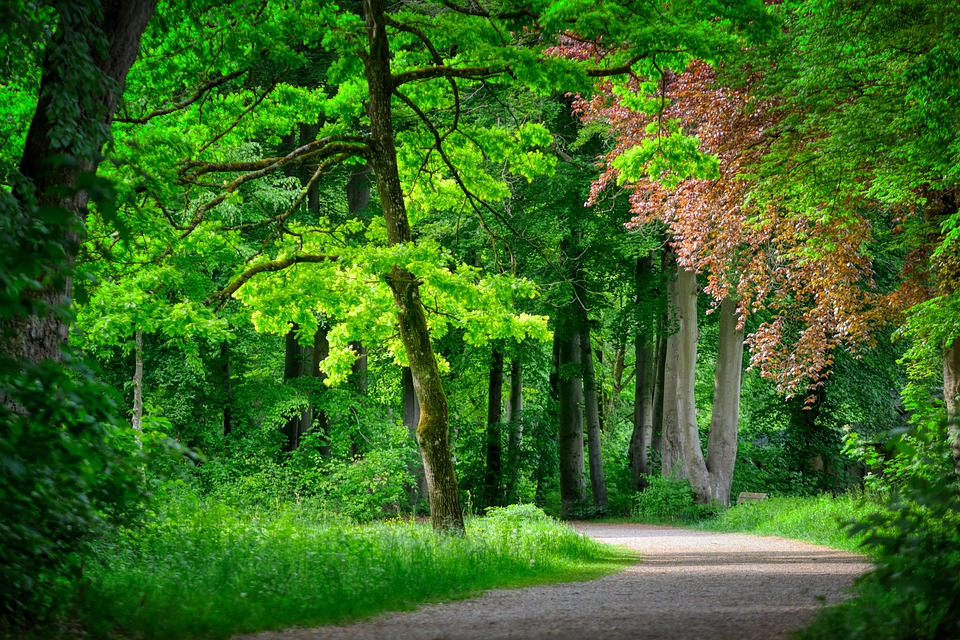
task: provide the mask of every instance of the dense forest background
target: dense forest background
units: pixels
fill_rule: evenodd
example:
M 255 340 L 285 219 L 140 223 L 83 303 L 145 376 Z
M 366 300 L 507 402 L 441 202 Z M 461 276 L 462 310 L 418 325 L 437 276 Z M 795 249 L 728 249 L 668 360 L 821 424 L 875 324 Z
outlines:
M 462 534 L 466 518 L 513 504 L 532 504 L 557 517 L 638 516 L 664 505 L 698 519 L 722 513 L 742 491 L 780 496 L 861 495 L 878 510 L 855 525 L 884 560 L 875 578 L 908 637 L 949 637 L 958 632 L 957 514 L 959 342 L 960 12 L 952 2 L 817 0 L 709 2 L 355 2 L 229 0 L 17 2 L 0 7 L 0 208 L 0 474 L 3 505 L 0 616 L 10 630 L 75 619 L 91 580 L 85 562 L 213 506 L 239 514 L 309 508 L 312 518 L 369 522 L 423 515 L 439 533 Z M 900 583 L 905 562 L 927 586 Z

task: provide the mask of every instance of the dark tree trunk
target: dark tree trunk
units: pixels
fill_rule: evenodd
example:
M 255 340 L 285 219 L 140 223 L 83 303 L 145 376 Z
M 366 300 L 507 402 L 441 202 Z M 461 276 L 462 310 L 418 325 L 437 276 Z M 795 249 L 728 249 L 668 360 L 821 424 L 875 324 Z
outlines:
M 289 381 L 305 375 L 308 370 L 308 363 L 312 361 L 313 349 L 301 346 L 296 337 L 299 326 L 293 323 L 285 338 L 284 380 Z M 309 430 L 312 420 L 312 413 L 310 407 L 308 406 L 295 415 L 291 416 L 284 425 L 285 440 L 283 446 L 283 451 L 290 452 L 297 449 L 302 434 Z
M 655 342 L 648 319 L 638 324 L 634 342 L 635 360 L 633 429 L 629 450 L 629 455 L 633 485 L 636 490 L 642 490 L 645 486 L 644 475 L 650 474 L 649 461 L 649 450 L 652 443 L 654 411 L 654 387 L 656 362 L 652 347 Z M 636 304 L 640 306 L 648 289 L 647 282 L 651 275 L 652 259 L 649 255 L 637 259 L 636 278 Z
M 499 506 L 501 502 L 502 451 L 501 440 L 503 369 L 504 361 L 503 352 L 497 348 L 493 348 L 488 383 L 488 402 L 486 440 L 485 506 Z
M 346 185 L 346 191 L 349 214 L 362 214 L 366 212 L 370 199 L 370 177 L 371 169 L 369 163 L 365 163 L 356 167 L 352 172 Z M 364 218 L 367 216 L 359 216 Z
M 598 398 L 590 327 L 585 322 L 581 335 L 581 357 L 583 368 L 584 414 L 587 429 L 588 449 L 592 495 L 594 506 L 601 510 L 606 510 L 608 503 L 607 491 L 604 473 L 602 450 L 602 438 L 598 408 Z
M 232 368 L 230 351 L 228 342 L 224 341 L 220 346 L 221 371 L 223 376 L 224 394 L 222 417 L 222 431 L 224 436 L 229 435 L 233 429 L 233 412 L 232 405 L 233 401 Z
M 505 503 L 513 503 L 519 501 L 519 477 L 521 466 L 521 449 L 523 437 L 523 387 L 522 364 L 519 359 L 511 359 L 509 395 L 507 406 L 507 421 L 509 430 L 507 456 L 507 485 L 505 489 Z
M 664 417 L 664 390 L 667 347 L 667 322 L 666 313 L 658 319 L 657 328 L 655 358 L 655 368 L 653 372 L 653 409 L 652 426 L 651 449 L 659 453 L 662 451 L 662 437 Z
M 396 265 L 384 277 L 392 292 L 397 309 L 398 329 L 408 360 L 421 410 L 417 433 L 424 464 L 431 510 L 431 520 L 435 530 L 461 533 L 465 531 L 457 483 L 450 451 L 448 405 L 431 342 L 425 314 L 420 298 L 418 277 L 403 267 Z M 369 93 L 369 114 L 371 126 L 370 159 L 381 203 L 389 245 L 413 242 L 404 202 L 397 162 L 391 103 L 393 83 L 390 67 L 390 54 L 382 0 L 364 0 L 364 13 L 369 49 L 363 60 Z
M 27 314 L 7 316 L 0 324 L 0 349 L 17 360 L 37 363 L 47 359 L 59 360 L 68 336 L 68 316 L 54 309 L 66 309 L 72 300 L 72 275 L 87 213 L 88 195 L 76 189 L 80 174 L 95 174 L 103 145 L 108 141 L 113 116 L 129 70 L 139 50 L 141 36 L 156 7 L 156 0 L 105 0 L 99 4 L 100 15 L 90 15 L 85 4 L 57 3 L 59 23 L 51 43 L 47 46 L 42 67 L 38 103 L 28 130 L 19 169 L 22 179 L 16 180 L 14 194 L 30 218 L 36 215 L 33 206 L 62 208 L 71 214 L 68 219 L 51 231 L 46 224 L 29 225 L 21 232 L 24 254 L 29 255 L 40 247 L 56 247 L 56 253 L 50 250 L 48 259 L 57 263 L 44 265 L 44 275 L 36 274 L 41 283 L 40 290 L 30 290 L 24 303 Z M 69 135 L 50 139 L 53 132 L 69 130 Z M 65 156 L 74 162 L 56 162 Z
M 581 360 L 580 337 L 577 332 L 561 335 L 561 331 L 555 331 L 555 338 L 557 353 L 559 412 L 559 439 L 561 515 L 565 517 L 573 514 L 586 501 L 586 488 L 584 454 L 584 444 L 581 407 L 582 395 L 582 385 L 580 376 Z
M 633 429 L 629 452 L 633 485 L 636 490 L 644 490 L 646 482 L 643 477 L 650 474 L 649 453 L 652 444 L 653 426 L 653 369 L 655 364 L 650 345 L 651 337 L 638 335 L 635 339 L 636 367 L 634 393 Z

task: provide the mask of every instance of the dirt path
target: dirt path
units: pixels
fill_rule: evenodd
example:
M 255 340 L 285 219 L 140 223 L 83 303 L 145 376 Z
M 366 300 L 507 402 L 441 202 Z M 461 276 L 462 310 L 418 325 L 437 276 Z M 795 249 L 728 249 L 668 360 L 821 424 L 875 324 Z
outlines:
M 712 533 L 630 524 L 577 524 L 579 531 L 604 542 L 626 546 L 641 551 L 644 561 L 617 574 L 589 582 L 568 583 L 513 590 L 496 590 L 465 601 L 426 605 L 413 612 L 388 614 L 358 624 L 264 633 L 244 638 L 260 640 L 482 640 L 494 639 L 675 640 L 702 639 L 739 640 L 787 638 L 812 618 L 822 598 L 834 602 L 867 566 L 858 556 L 804 543 L 777 538 Z

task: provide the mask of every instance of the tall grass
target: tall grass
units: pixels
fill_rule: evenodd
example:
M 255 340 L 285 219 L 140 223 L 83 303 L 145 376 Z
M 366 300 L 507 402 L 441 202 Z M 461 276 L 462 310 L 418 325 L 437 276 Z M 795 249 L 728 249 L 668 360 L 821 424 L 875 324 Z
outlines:
M 880 508 L 879 502 L 857 495 L 845 494 L 838 496 L 823 495 L 811 497 L 773 497 L 762 501 L 750 502 L 731 507 L 716 518 L 701 522 L 696 527 L 704 530 L 722 532 L 737 532 L 779 536 L 851 551 L 860 551 L 863 535 L 849 536 L 848 524 L 876 511 Z
M 437 536 L 426 525 L 400 521 L 362 526 L 326 520 L 306 508 L 272 512 L 250 512 L 194 499 L 178 501 L 149 528 L 122 532 L 119 538 L 99 548 L 99 562 L 88 568 L 78 605 L 78 617 L 93 637 L 172 638 L 226 638 L 232 634 L 297 625 L 313 625 L 350 620 L 386 610 L 407 609 L 421 602 L 458 597 L 493 587 L 590 578 L 615 571 L 631 560 L 623 553 L 594 542 L 529 507 L 506 508 L 485 519 L 472 520 L 464 537 Z

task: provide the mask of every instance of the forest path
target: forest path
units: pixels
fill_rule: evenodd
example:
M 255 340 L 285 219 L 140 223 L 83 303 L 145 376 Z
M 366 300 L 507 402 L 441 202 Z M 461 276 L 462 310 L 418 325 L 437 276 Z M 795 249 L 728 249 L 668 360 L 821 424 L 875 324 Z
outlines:
M 841 551 L 780 538 L 704 532 L 650 525 L 575 523 L 576 529 L 602 542 L 629 547 L 641 553 L 643 561 L 616 574 L 595 580 L 516 589 L 495 590 L 463 601 L 425 605 L 412 612 L 385 614 L 358 624 L 269 632 L 243 637 L 249 640 L 482 640 L 494 639 L 675 640 L 767 640 L 788 637 L 812 619 L 823 600 L 837 602 L 855 578 L 869 567 L 864 558 Z

